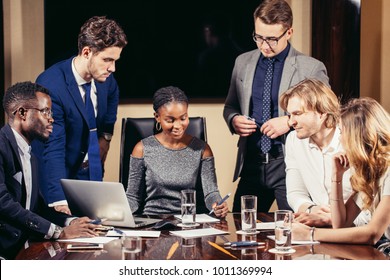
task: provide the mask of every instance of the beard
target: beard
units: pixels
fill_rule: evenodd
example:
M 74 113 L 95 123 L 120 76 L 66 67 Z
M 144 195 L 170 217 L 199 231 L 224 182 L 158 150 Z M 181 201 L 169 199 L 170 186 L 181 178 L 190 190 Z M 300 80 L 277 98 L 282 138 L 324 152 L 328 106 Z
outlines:
M 42 142 L 46 142 L 49 138 L 50 134 L 47 130 L 45 125 L 44 124 L 39 122 L 36 119 L 32 124 L 29 130 L 29 138 L 32 140 L 36 139 L 42 141 Z

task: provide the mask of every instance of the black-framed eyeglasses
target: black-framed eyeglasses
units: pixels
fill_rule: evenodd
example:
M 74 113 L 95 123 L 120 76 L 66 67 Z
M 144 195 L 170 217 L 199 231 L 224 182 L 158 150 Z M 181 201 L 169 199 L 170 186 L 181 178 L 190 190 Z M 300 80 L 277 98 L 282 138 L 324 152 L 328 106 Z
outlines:
M 52 111 L 51 109 L 46 107 L 47 108 L 38 109 L 40 108 L 28 107 L 23 107 L 23 110 L 24 108 L 27 112 L 27 110 L 31 110 L 31 109 L 39 111 L 46 119 L 48 119 L 52 118 Z M 15 115 L 18 110 L 15 110 L 13 114 Z
M 264 37 L 260 35 L 253 32 L 252 37 L 255 42 L 260 44 L 261 45 L 262 45 L 264 41 L 271 47 L 276 47 L 278 43 L 278 42 L 286 33 L 290 28 L 288 28 L 278 37 Z

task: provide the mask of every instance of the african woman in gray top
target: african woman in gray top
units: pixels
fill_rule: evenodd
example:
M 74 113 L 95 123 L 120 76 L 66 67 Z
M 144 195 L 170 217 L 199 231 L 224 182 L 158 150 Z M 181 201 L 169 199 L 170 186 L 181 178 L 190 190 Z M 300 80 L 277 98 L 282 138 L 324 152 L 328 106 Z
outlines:
M 153 107 L 158 133 L 142 140 L 135 146 L 130 159 L 129 178 L 127 192 L 128 201 L 133 212 L 145 214 L 175 214 L 181 212 L 181 190 L 188 189 L 195 189 L 198 179 L 202 186 L 206 207 L 210 210 L 214 208 L 216 217 L 225 217 L 228 211 L 227 203 L 216 206 L 221 199 L 217 186 L 213 154 L 208 144 L 201 140 L 186 133 L 189 123 L 188 110 L 188 100 L 183 91 L 175 87 L 166 87 L 158 90 L 153 96 Z

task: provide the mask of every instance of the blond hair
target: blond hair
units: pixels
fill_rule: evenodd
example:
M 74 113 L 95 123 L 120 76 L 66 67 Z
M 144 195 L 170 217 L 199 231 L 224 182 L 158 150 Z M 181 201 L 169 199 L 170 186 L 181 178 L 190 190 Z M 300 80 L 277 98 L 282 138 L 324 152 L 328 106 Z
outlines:
M 327 114 L 327 117 L 325 121 L 325 126 L 328 128 L 332 128 L 336 126 L 339 120 L 339 111 L 340 107 L 338 98 L 335 94 L 327 85 L 320 81 L 315 79 L 305 79 L 291 88 L 281 95 L 280 100 L 280 105 L 283 110 L 287 112 L 287 108 L 289 100 L 294 97 L 299 97 L 302 101 L 303 111 L 315 111 L 322 114 Z
M 372 209 L 374 202 L 374 198 L 380 196 L 379 184 L 380 180 L 387 170 L 389 165 L 389 155 L 390 149 L 389 145 L 390 137 L 390 117 L 388 113 L 378 102 L 371 98 L 366 97 L 358 99 L 352 99 L 341 108 L 341 119 L 343 138 L 347 140 L 345 149 L 351 166 L 354 170 L 350 180 L 353 190 L 362 194 L 363 204 L 364 209 Z

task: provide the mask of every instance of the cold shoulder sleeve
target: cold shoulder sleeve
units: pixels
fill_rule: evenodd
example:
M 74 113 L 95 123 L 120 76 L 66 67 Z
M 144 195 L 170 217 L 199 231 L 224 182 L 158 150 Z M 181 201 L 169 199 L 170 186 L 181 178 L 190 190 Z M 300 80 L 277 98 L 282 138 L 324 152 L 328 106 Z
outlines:
M 133 213 L 137 212 L 142 213 L 142 202 L 145 195 L 145 166 L 143 158 L 137 158 L 130 156 L 129 171 L 129 176 L 127 189 L 126 194 L 131 210 Z
M 221 200 L 221 197 L 218 189 L 217 182 L 216 174 L 215 170 L 214 157 L 209 157 L 201 160 L 200 172 L 202 187 L 204 194 L 205 203 L 207 208 L 210 210 L 212 209 L 212 204 Z

